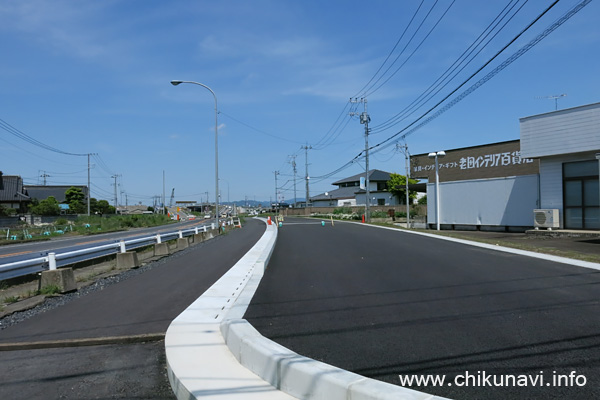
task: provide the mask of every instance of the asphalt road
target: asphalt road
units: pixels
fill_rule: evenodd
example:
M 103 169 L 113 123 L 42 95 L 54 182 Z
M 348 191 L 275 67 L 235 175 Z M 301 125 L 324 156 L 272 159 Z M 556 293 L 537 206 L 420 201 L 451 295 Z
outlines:
M 160 232 L 175 232 L 181 229 L 191 229 L 197 226 L 209 225 L 210 220 L 195 220 L 162 226 L 143 228 L 136 228 L 125 231 L 113 232 L 81 236 L 71 236 L 53 237 L 49 240 L 28 242 L 0 246 L 0 264 L 8 263 L 41 256 L 46 254 L 51 251 L 59 253 L 100 245 L 114 243 L 120 240 L 130 240 L 134 238 L 145 237 L 154 235 Z
M 277 244 L 266 273 L 245 316 L 263 335 L 303 355 L 373 378 L 399 385 L 399 376 L 433 375 L 446 378 L 444 386 L 424 385 L 405 385 L 415 389 L 455 399 L 600 399 L 600 272 L 596 271 L 399 232 L 337 222 L 321 227 L 320 222 L 287 218 L 279 232 Z M 494 381 L 485 378 L 493 375 L 498 383 L 508 375 L 529 376 L 528 386 L 508 383 L 508 387 L 491 387 Z M 573 373 L 577 380 L 564 379 L 558 388 L 552 379 Z M 474 379 L 465 382 L 467 371 Z M 585 379 L 585 386 L 576 386 Z M 456 386 L 466 382 L 470 386 Z
M 184 250 L 160 261 L 160 265 L 142 274 L 75 300 L 62 306 L 0 331 L 0 343 L 94 338 L 159 333 L 164 333 L 171 321 L 228 270 L 252 247 L 264 232 L 264 223 L 249 219 L 243 229 L 236 229 L 227 234 Z M 68 399 L 86 399 L 107 398 L 140 399 L 174 398 L 168 389 L 165 372 L 164 345 L 163 341 L 154 343 L 98 346 L 78 348 L 6 351 L 0 353 L 0 399 Z

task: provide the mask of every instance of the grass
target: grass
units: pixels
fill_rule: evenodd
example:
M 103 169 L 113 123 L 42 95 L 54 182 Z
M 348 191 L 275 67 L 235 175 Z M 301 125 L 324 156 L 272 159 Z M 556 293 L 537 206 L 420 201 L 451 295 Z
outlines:
M 5 297 L 3 301 L 6 304 L 12 304 L 17 302 L 21 299 L 20 298 L 19 296 L 7 296 L 9 297 Z
M 48 285 L 40 289 L 39 294 L 46 295 L 59 294 L 61 291 L 60 287 L 56 285 Z

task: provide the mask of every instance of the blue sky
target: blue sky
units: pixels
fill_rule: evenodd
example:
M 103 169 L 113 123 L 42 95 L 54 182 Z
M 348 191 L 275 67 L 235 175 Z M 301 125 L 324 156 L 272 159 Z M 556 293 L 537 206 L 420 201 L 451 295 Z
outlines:
M 0 128 L 0 170 L 7 175 L 21 175 L 27 184 L 41 184 L 45 173 L 48 184 L 87 184 L 87 157 L 67 155 L 97 153 L 92 160 L 92 197 L 113 201 L 113 175 L 118 175 L 120 202 L 152 204 L 152 196 L 163 195 L 163 170 L 168 201 L 172 187 L 178 201 L 214 198 L 214 101 L 212 95 L 200 86 L 185 84 L 174 87 L 169 82 L 174 79 L 202 82 L 215 90 L 219 105 L 219 168 L 221 201 L 250 199 L 267 200 L 275 198 L 274 171 L 278 171 L 279 197 L 289 202 L 294 198 L 291 156 L 296 156 L 298 197 L 304 197 L 305 143 L 314 147 L 308 152 L 311 196 L 332 189 L 331 182 L 363 171 L 363 160 L 346 165 L 364 149 L 364 128 L 356 117 L 350 117 L 349 98 L 365 95 L 364 86 L 375 76 L 376 85 L 366 91 L 371 125 L 370 145 L 378 144 L 398 133 L 462 83 L 548 7 L 553 1 L 496 0 L 354 1 L 299 1 L 277 0 L 247 1 L 60 1 L 1 0 L 0 5 L 0 119 L 34 139 L 62 152 L 58 153 L 31 144 Z M 556 103 L 545 96 L 568 94 L 558 100 L 559 109 L 599 102 L 600 76 L 600 5 L 593 1 L 538 44 L 452 108 L 405 138 L 412 154 L 519 139 L 519 118 L 553 111 Z M 396 124 L 381 126 L 418 98 L 469 46 L 506 6 L 521 9 L 463 70 L 423 106 Z M 449 101 L 503 62 L 581 1 L 562 0 L 458 92 Z M 370 167 L 404 174 L 404 156 L 395 149 L 395 137 L 370 157 Z

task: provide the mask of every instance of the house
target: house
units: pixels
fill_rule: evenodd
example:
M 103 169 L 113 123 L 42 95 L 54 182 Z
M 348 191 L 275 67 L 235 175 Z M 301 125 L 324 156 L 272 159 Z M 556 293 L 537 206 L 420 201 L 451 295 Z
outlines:
M 66 201 L 66 191 L 72 187 L 80 189 L 84 195 L 84 203 L 87 203 L 88 190 L 87 186 L 81 185 L 25 185 L 24 187 L 28 194 L 31 199 L 44 200 L 51 196 L 55 198 L 60 204 Z
M 333 183 L 338 188 L 327 192 L 311 197 L 311 202 L 313 207 L 329 207 L 352 206 L 366 205 L 366 189 L 361 188 L 361 182 L 366 180 L 365 173 L 361 173 L 341 180 Z M 369 171 L 370 205 L 396 205 L 400 204 L 397 198 L 388 191 L 387 187 L 387 183 L 390 179 L 390 173 L 380 170 L 374 169 Z
M 23 185 L 23 179 L 19 176 L 3 175 L 0 170 L 0 205 L 5 208 L 16 209 L 18 213 L 23 213 L 25 210 L 25 205 L 31 201 L 31 199 Z

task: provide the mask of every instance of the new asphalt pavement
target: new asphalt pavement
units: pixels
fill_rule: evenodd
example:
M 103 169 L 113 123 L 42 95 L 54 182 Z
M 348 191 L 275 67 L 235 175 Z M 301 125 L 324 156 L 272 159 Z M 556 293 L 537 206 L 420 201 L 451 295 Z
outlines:
M 66 341 L 65 347 L 0 351 L 0 399 L 174 399 L 166 377 L 164 342 L 155 338 L 165 333 L 171 321 L 227 271 L 252 247 L 264 232 L 264 222 L 249 220 L 243 229 L 234 229 L 227 234 L 191 247 L 154 263 L 149 270 L 112 285 L 107 285 L 58 307 L 36 315 L 31 318 L 0 331 L 0 344 L 13 343 L 29 344 L 41 341 Z M 106 345 L 80 347 L 80 343 L 92 338 L 107 339 Z M 107 340 L 112 337 L 133 338 L 149 334 L 155 339 L 141 340 L 128 344 L 125 340 Z
M 400 378 L 429 376 L 445 380 L 443 384 L 403 384 L 408 387 L 438 395 L 458 399 L 600 399 L 600 271 L 405 233 L 340 222 L 322 224 L 319 220 L 285 219 L 267 271 L 245 316 L 263 335 L 301 354 L 365 376 L 400 385 Z

